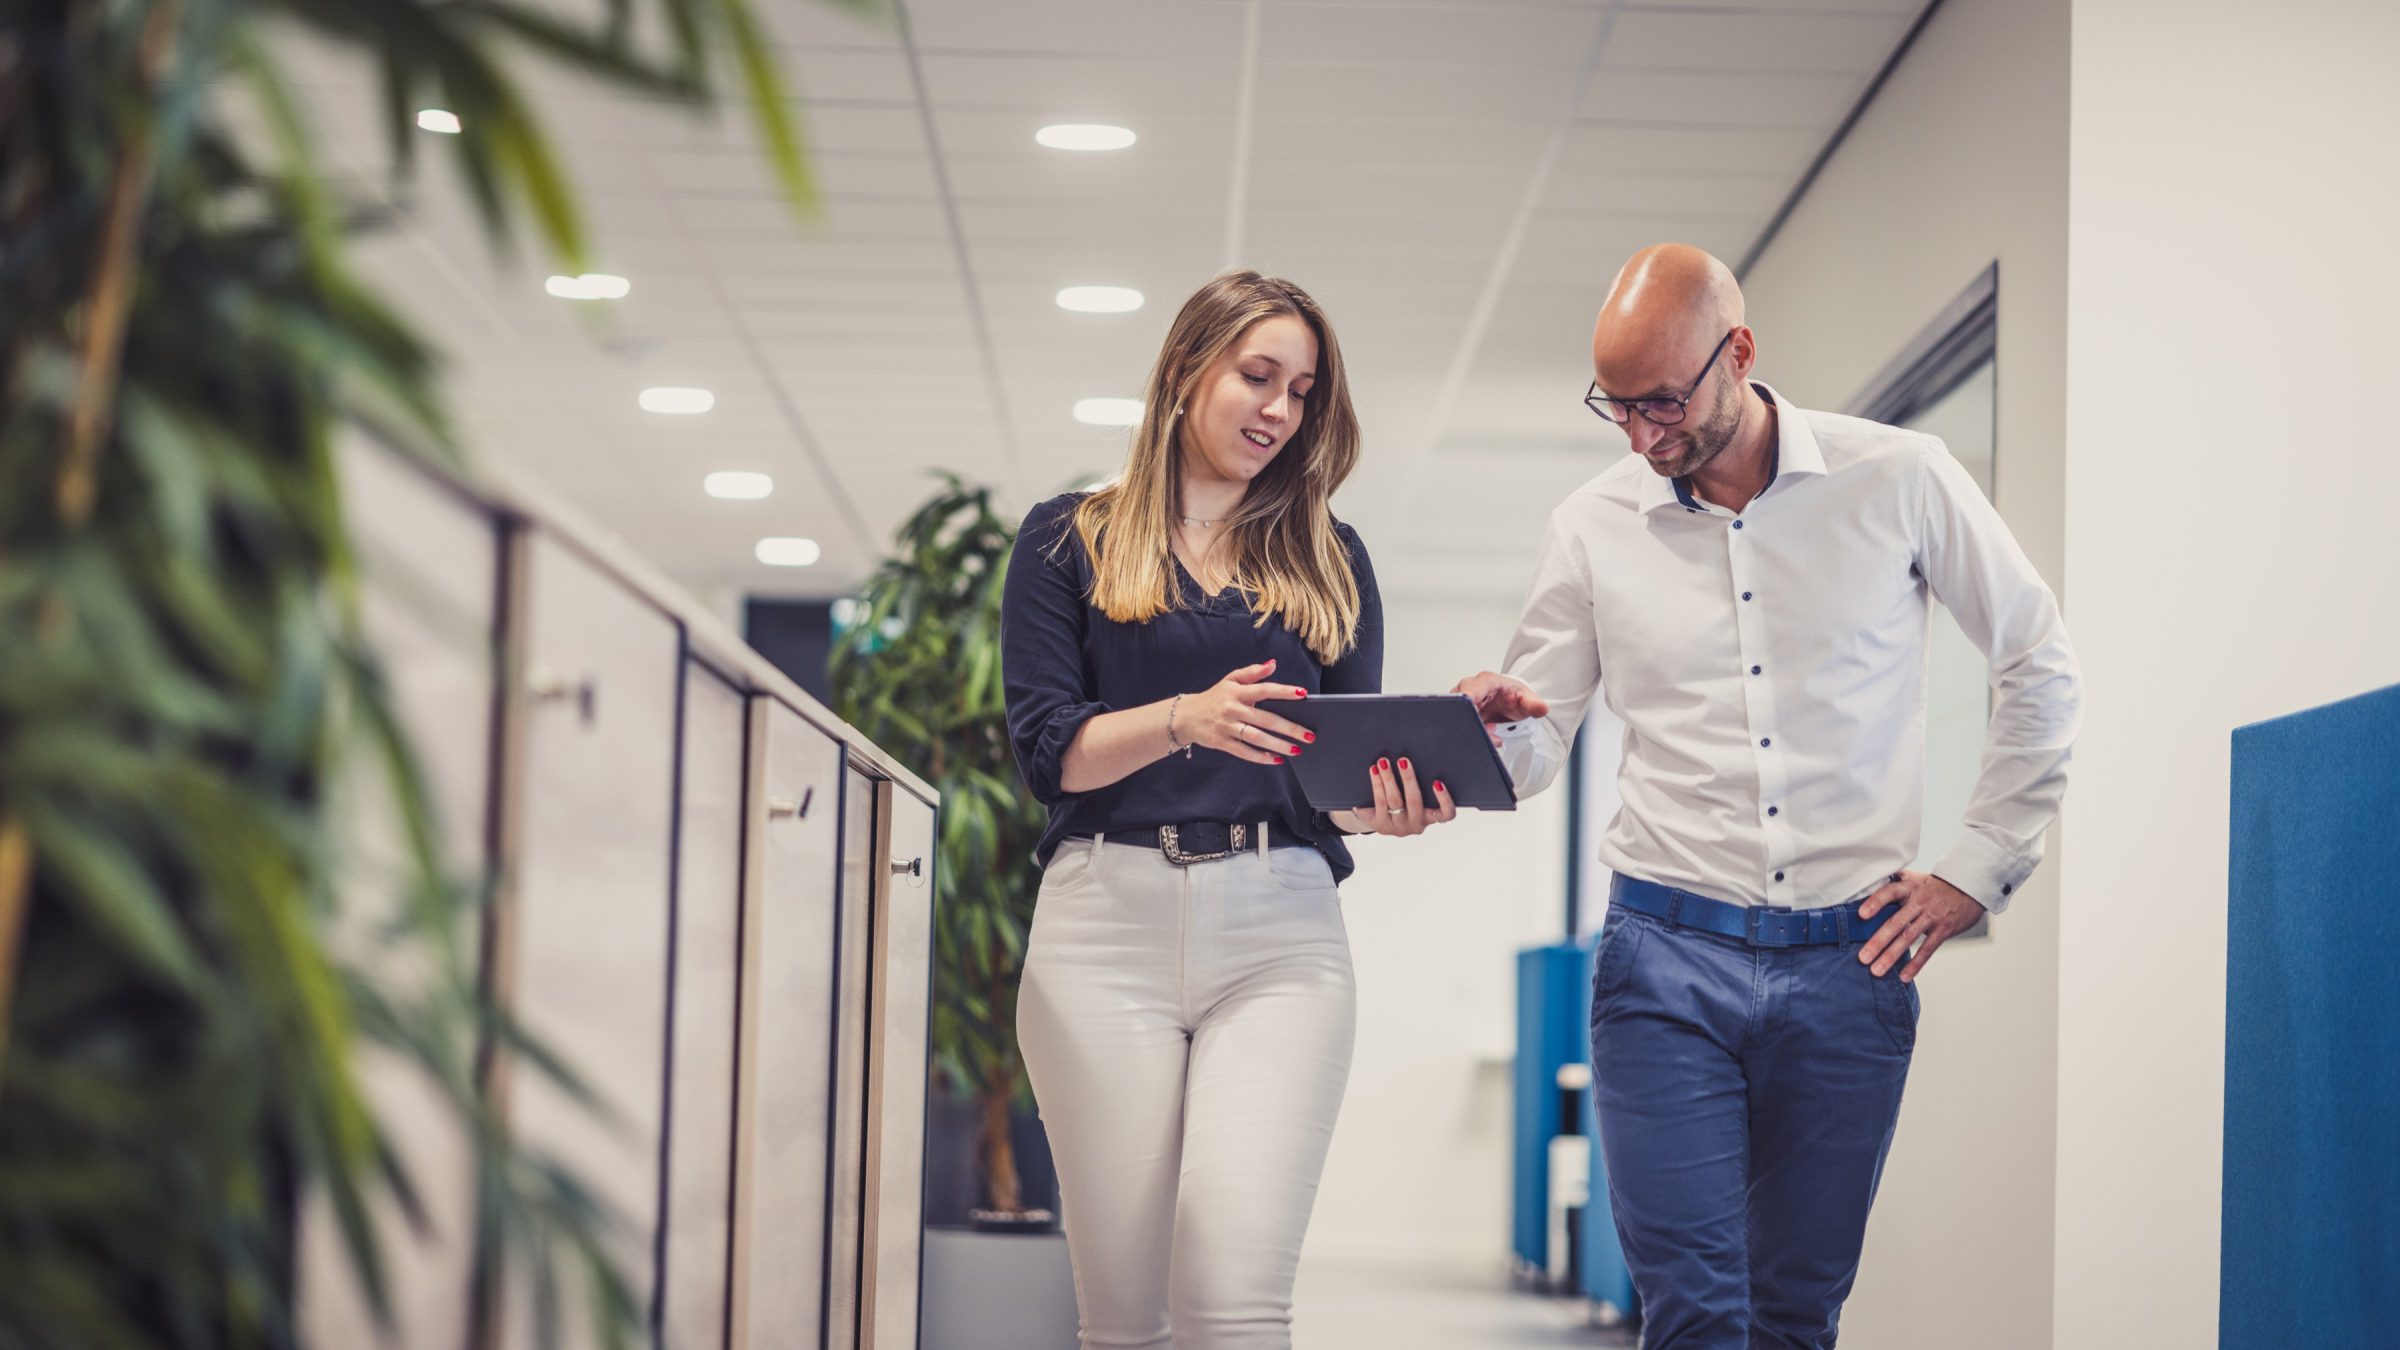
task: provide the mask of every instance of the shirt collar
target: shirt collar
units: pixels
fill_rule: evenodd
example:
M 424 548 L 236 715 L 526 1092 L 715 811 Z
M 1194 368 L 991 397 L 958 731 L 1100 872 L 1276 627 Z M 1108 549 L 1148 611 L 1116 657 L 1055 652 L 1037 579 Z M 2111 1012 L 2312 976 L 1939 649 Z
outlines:
M 1752 381 L 1752 387 L 1773 404 L 1777 413 L 1777 437 L 1769 485 L 1788 475 L 1823 476 L 1827 471 L 1825 459 L 1804 412 L 1762 381 Z M 1639 509 L 1646 513 L 1675 505 L 1699 510 L 1697 500 L 1687 501 L 1688 489 L 1682 479 L 1671 479 L 1645 472 L 1640 491 Z

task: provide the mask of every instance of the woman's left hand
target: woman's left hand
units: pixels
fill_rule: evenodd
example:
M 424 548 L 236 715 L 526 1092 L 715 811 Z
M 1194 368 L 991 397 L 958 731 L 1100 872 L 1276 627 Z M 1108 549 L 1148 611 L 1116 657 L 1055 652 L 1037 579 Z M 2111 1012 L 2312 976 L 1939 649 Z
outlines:
M 1410 761 L 1404 758 L 1396 766 L 1388 759 L 1377 761 L 1369 770 L 1375 804 L 1349 813 L 1359 829 L 1353 832 L 1397 836 L 1419 835 L 1431 825 L 1453 820 L 1458 812 L 1441 781 L 1433 784 L 1433 801 L 1425 802 Z

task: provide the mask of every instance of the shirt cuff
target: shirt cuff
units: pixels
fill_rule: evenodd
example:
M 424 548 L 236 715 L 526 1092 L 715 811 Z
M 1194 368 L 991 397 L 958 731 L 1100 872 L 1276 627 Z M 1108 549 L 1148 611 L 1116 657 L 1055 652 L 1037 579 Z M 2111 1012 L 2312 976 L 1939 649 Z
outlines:
M 1048 806 L 1083 794 L 1066 791 L 1063 785 L 1063 758 L 1084 724 L 1095 717 L 1113 710 L 1107 705 L 1096 701 L 1059 708 L 1042 726 L 1034 745 L 1027 777 L 1036 799 Z
M 1984 836 L 1969 831 L 1930 868 L 1931 873 L 1975 899 L 1990 914 L 2002 913 L 2034 869 L 2036 861 L 2017 858 Z
M 1512 787 L 1522 796 L 1525 784 L 1534 780 L 1541 747 L 1537 737 L 1538 719 L 1527 718 L 1518 721 L 1491 725 L 1490 729 L 1499 737 L 1497 753 L 1511 780 Z

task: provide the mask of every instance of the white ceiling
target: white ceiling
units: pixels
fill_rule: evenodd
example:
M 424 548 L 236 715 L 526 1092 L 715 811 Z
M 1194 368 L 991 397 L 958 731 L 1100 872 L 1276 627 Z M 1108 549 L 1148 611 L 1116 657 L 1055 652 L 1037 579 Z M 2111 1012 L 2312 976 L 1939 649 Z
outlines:
M 529 68 L 526 83 L 582 194 L 599 268 L 631 278 L 632 294 L 603 313 L 545 295 L 546 257 L 493 264 L 474 216 L 438 159 L 426 161 L 404 225 L 361 243 L 362 264 L 449 352 L 452 397 L 476 449 L 539 478 L 701 594 L 838 592 L 857 581 L 938 468 L 999 484 L 1010 512 L 1118 463 L 1125 434 L 1072 421 L 1077 398 L 1134 394 L 1184 295 L 1234 261 L 1291 277 L 1325 304 L 1345 348 L 1368 441 L 1361 470 L 1336 505 L 1367 537 L 1387 586 L 1521 592 L 1541 522 L 1557 498 L 1622 452 L 1622 438 L 1583 409 L 1591 316 L 1622 258 L 1645 243 L 1680 238 L 1739 259 L 1915 20 L 1924 0 L 1079 0 L 914 0 L 872 22 L 805 0 L 758 0 L 794 89 L 826 207 L 821 225 L 796 227 L 737 105 L 700 116 Z M 302 74 L 333 153 L 371 174 L 385 159 L 367 78 L 314 56 Z M 1128 151 L 1086 155 L 1038 147 L 1033 131 L 1054 121 L 1115 121 L 1141 137 Z M 1131 315 L 1068 314 L 1051 297 L 1071 284 L 1133 285 L 1150 301 Z M 707 386 L 717 407 L 699 418 L 645 414 L 635 394 L 657 383 Z M 765 470 L 777 487 L 763 502 L 713 501 L 699 485 L 715 469 Z M 754 563 L 753 543 L 768 534 L 818 538 L 824 561 L 800 571 Z

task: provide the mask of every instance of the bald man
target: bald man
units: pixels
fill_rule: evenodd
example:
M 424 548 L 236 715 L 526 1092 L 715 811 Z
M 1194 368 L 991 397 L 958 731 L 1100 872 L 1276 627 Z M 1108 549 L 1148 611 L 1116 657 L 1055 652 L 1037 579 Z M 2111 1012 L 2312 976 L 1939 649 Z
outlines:
M 1551 783 L 1596 692 L 1623 724 L 1620 808 L 1597 849 L 1613 876 L 1610 908 L 1596 955 L 1591 1026 L 1597 1112 L 1613 1216 L 1642 1305 L 1645 1350 L 1816 1350 L 1834 1345 L 1917 1039 L 1919 975 L 1946 941 L 2005 905 L 2038 865 L 2080 718 L 2079 673 L 2053 596 L 1966 472 L 1935 437 L 1794 406 L 1752 375 L 1759 353 L 1734 276 L 1704 251 L 1668 244 L 1642 251 L 1623 267 L 1597 319 L 1588 406 L 1628 436 L 1633 452 L 1572 494 L 1552 513 L 1530 596 L 1502 666 L 1460 683 L 1480 705 L 1522 796 Z M 1938 599 L 1986 655 L 1996 696 L 1963 837 L 1927 873 L 1908 870 L 1920 847 L 1929 605 Z

